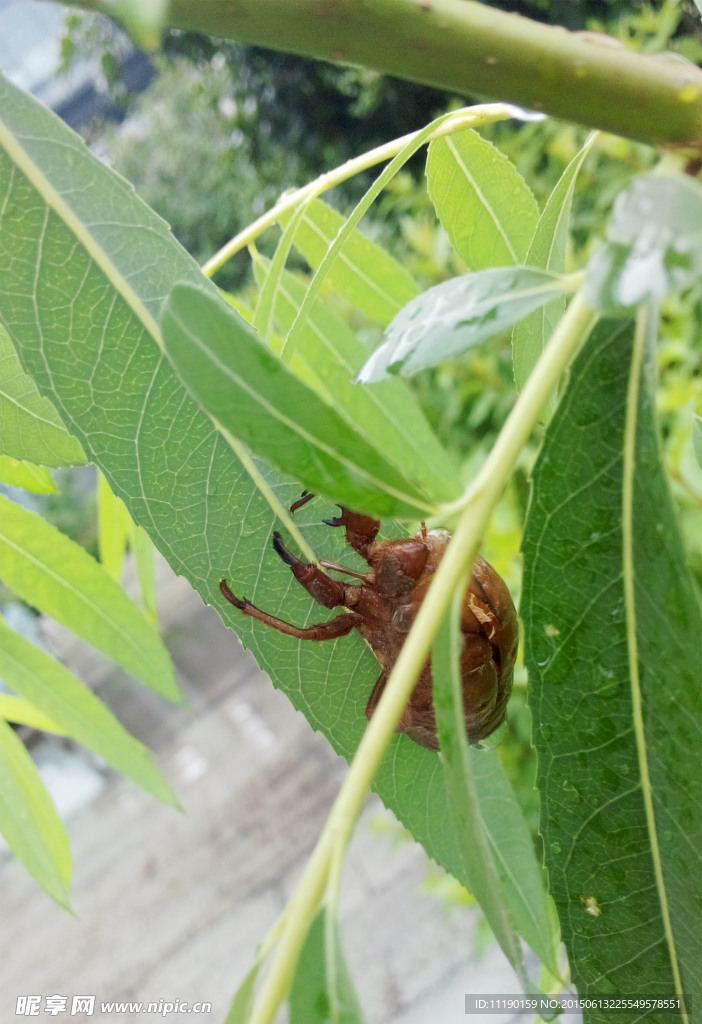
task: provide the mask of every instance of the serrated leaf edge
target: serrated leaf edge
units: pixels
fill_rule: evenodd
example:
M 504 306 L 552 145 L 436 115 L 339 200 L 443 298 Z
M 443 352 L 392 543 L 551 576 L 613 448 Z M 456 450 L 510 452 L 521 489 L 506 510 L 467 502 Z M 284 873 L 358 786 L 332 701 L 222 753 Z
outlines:
M 26 177 L 46 203 L 58 216 L 78 241 L 82 243 L 89 255 L 106 276 L 162 350 L 163 346 L 159 325 L 132 287 L 82 221 L 76 216 L 71 207 L 43 173 L 12 132 L 7 129 L 4 122 L 0 119 L 0 143 L 17 167 Z

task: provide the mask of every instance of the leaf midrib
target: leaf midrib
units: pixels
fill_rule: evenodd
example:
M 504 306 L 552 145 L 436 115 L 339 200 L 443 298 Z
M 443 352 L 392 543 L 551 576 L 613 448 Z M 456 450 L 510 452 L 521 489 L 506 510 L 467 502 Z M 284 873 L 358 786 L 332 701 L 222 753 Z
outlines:
M 33 563 L 39 570 L 45 573 L 53 580 L 63 588 L 67 589 L 81 604 L 92 610 L 111 631 L 115 631 L 134 652 L 142 664 L 144 660 L 144 654 L 140 647 L 134 643 L 129 633 L 124 631 L 116 620 L 108 618 L 105 612 L 96 604 L 87 599 L 83 592 L 79 590 L 65 577 L 61 576 L 25 548 L 21 547 L 12 540 L 7 534 L 0 530 L 0 541 L 6 544 L 22 557 Z M 149 658 L 149 663 L 155 668 L 153 664 Z
M 519 259 L 515 250 L 501 223 L 495 215 L 492 207 L 481 190 L 458 152 L 453 139 L 450 137 L 446 138 L 447 146 L 452 153 L 458 165 L 464 174 L 492 221 L 498 233 L 502 238 L 507 249 L 513 260 L 513 264 L 519 264 Z
M 636 430 L 643 358 L 647 340 L 647 318 L 657 315 L 650 309 L 639 312 L 634 339 L 627 392 L 624 434 L 622 497 L 622 546 L 624 597 L 633 724 L 642 795 L 657 893 L 676 994 L 680 998 L 682 1024 L 689 1024 L 689 1017 L 685 1008 L 680 970 L 673 932 L 656 825 L 656 819 L 649 768 L 649 756 L 645 733 L 639 662 L 635 599 L 634 535 L 634 485 L 636 470 Z
M 211 349 L 207 347 L 197 335 L 191 331 L 181 318 L 172 313 L 181 330 L 210 363 L 227 378 L 233 382 L 259 404 L 272 419 L 276 419 L 294 434 L 342 465 L 354 474 L 359 474 L 376 487 L 409 505 L 432 512 L 432 506 L 418 497 L 401 492 L 387 482 L 376 477 L 370 472 L 329 446 L 303 428 L 300 424 L 292 420 L 264 398 L 262 394 L 235 373 L 231 366 L 219 359 Z M 225 432 L 222 424 L 217 421 L 216 417 L 212 416 L 213 421 L 221 433 Z
M 25 148 L 19 142 L 17 136 L 8 129 L 0 118 L 0 144 L 37 192 L 83 246 L 91 258 L 102 271 L 161 349 L 163 345 L 159 325 L 122 273 L 117 268 L 98 241 L 58 191 L 41 171 Z

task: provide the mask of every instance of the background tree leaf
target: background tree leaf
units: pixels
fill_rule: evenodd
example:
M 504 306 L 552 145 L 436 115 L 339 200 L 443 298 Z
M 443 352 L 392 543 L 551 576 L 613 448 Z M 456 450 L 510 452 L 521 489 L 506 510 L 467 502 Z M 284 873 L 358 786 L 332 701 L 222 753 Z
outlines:
M 0 452 L 16 459 L 50 467 L 84 464 L 86 460 L 78 441 L 66 431 L 58 415 L 48 399 L 40 394 L 32 378 L 24 372 L 10 339 L 2 324 L 2 315 L 0 309 Z
M 32 704 L 23 698 L 3 693 L 0 697 L 0 717 L 6 721 L 17 724 L 24 724 L 36 729 L 54 733 L 58 735 L 66 735 L 65 731 L 60 728 L 56 723 Z
M 541 798 L 541 828 L 551 884 L 578 993 L 686 994 L 695 1006 L 702 995 L 699 879 L 702 867 L 702 781 L 697 753 L 702 732 L 699 674 L 702 622 L 697 594 L 688 570 L 657 448 L 649 350 L 641 372 L 632 357 L 632 324 L 605 320 L 598 325 L 572 368 L 568 388 L 550 425 L 534 471 L 534 487 L 524 541 L 525 572 L 522 605 Z M 590 1012 L 587 1021 L 615 1021 L 617 1014 Z M 627 516 L 627 492 L 632 498 L 632 516 Z M 652 1013 L 648 1020 L 669 1019 Z
M 130 547 L 134 558 L 141 595 L 141 604 L 147 619 L 155 628 L 157 624 L 155 563 L 154 556 L 155 551 L 153 543 L 147 532 L 139 526 L 130 521 Z
M 367 238 L 356 229 L 348 238 L 341 253 L 329 272 L 328 281 L 332 288 L 349 301 L 354 307 L 382 325 L 387 324 L 405 304 L 418 294 L 419 289 L 411 274 L 381 246 Z M 317 268 L 347 219 L 320 199 L 314 199 L 305 209 L 294 236 L 294 245 L 313 269 Z M 286 226 L 293 217 L 294 212 L 281 217 L 281 225 Z
M 358 375 L 358 381 L 369 382 L 381 380 L 391 373 L 410 374 L 459 355 L 469 348 L 511 326 L 529 313 L 569 290 L 570 286 L 561 276 L 534 268 L 521 266 L 489 269 L 451 279 L 433 287 L 408 304 L 387 328 L 385 341 L 367 361 Z
M 696 415 L 693 417 L 692 430 L 692 435 L 693 447 L 698 465 L 702 468 L 702 417 Z
M 529 186 L 511 161 L 490 142 L 482 138 L 476 131 L 470 129 L 432 142 L 429 147 L 426 170 L 428 189 L 439 219 L 447 232 L 454 248 L 470 269 L 475 271 L 493 267 L 516 265 L 523 262 L 539 216 L 538 206 Z
M 44 466 L 39 466 L 4 455 L 0 455 L 0 483 L 28 491 L 32 493 L 49 494 L 57 493 L 57 489 L 54 483 L 48 468 Z
M 124 500 L 133 519 L 145 528 L 176 572 L 185 576 L 207 602 L 216 606 L 274 682 L 347 759 L 355 752 L 365 727 L 365 708 L 379 665 L 359 636 L 351 635 L 336 643 L 302 645 L 240 616 L 221 597 L 217 581 L 225 575 L 262 608 L 301 624 L 321 618 L 321 613 L 272 551 L 271 534 L 278 524 L 266 497 L 252 482 L 250 466 L 284 507 L 299 496 L 300 487 L 255 458 L 243 464 L 182 386 L 160 348 L 157 318 L 174 281 L 188 280 L 205 288 L 199 268 L 171 237 L 164 223 L 136 197 L 127 184 L 92 156 L 72 132 L 18 89 L 0 78 L 0 178 L 10 183 L 0 218 L 0 313 L 24 366 L 105 475 L 113 491 Z M 439 758 L 404 737 L 395 737 L 378 773 L 374 788 L 437 862 L 464 881 L 459 839 L 451 827 Z M 314 549 L 338 562 L 344 546 L 338 532 L 319 523 L 337 511 L 320 501 L 301 511 L 298 525 Z M 55 284 L 72 304 L 72 334 L 68 340 L 61 324 L 35 320 L 39 297 Z M 107 331 L 112 339 L 108 350 L 101 342 Z M 63 255 L 72 252 L 69 273 Z
M 103 474 L 98 472 L 97 499 L 98 533 L 98 548 L 100 560 L 106 572 L 118 582 L 121 578 L 123 563 L 126 552 L 130 528 L 130 519 L 129 514 L 123 502 L 113 494 Z
M 205 290 L 179 284 L 171 291 L 162 319 L 166 351 L 189 390 L 224 431 L 302 482 L 309 490 L 327 495 L 350 507 L 382 516 L 414 517 L 431 508 L 431 500 L 405 474 L 386 459 L 380 446 L 368 444 L 342 416 L 295 376 L 280 359 L 263 344 L 238 314 L 223 300 Z
M 592 133 L 564 171 L 549 197 L 537 224 L 524 261 L 527 265 L 559 273 L 565 273 L 572 200 L 577 175 L 596 137 L 596 133 Z M 565 296 L 560 296 L 523 318 L 514 328 L 512 338 L 513 361 L 515 380 L 518 390 L 522 389 L 561 316 L 565 310 L 566 303 Z
M 9 628 L 0 619 L 0 676 L 6 685 L 43 712 L 68 735 L 95 753 L 113 767 L 133 780 L 148 792 L 167 803 L 176 804 L 174 795 L 153 762 L 150 751 L 127 732 L 115 717 L 87 687 L 59 662 Z
M 65 907 L 69 906 L 68 891 L 71 869 L 70 849 L 64 829 L 30 756 L 21 740 L 5 721 L 0 720 L 0 830 L 8 845 L 27 870 L 52 898 Z
M 180 699 L 169 656 L 159 637 L 120 587 L 84 549 L 40 517 L 0 495 L 0 570 L 3 582 L 28 603 L 54 618 L 99 649 L 155 691 L 173 700 Z

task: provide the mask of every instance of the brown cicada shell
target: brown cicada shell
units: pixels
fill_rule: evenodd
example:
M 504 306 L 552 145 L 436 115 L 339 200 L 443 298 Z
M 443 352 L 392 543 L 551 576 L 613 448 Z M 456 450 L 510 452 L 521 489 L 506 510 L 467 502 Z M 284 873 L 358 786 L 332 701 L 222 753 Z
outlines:
M 345 527 L 347 543 L 366 561 L 370 569 L 362 574 L 322 560 L 319 564 L 325 569 L 355 577 L 361 582 L 351 585 L 335 579 L 313 564 L 301 561 L 286 549 L 279 533 L 274 534 L 274 548 L 304 588 L 319 603 L 328 608 L 342 607 L 349 610 L 326 622 L 300 628 L 262 611 L 245 599 L 236 598 L 224 579 L 219 584 L 224 597 L 242 612 L 289 636 L 316 641 L 337 638 L 356 628 L 371 647 L 382 668 L 365 710 L 370 719 L 450 538 L 448 531 L 422 529 L 412 538 L 377 542 L 378 520 L 341 507 L 341 515 L 326 524 Z M 504 720 L 511 688 L 518 641 L 517 615 L 505 582 L 483 558 L 477 557 L 463 600 L 461 627 L 464 639 L 461 666 L 466 732 L 471 744 L 488 737 Z M 428 749 L 438 749 L 432 694 L 431 659 L 427 659 L 397 729 Z M 292 506 L 293 511 L 313 496 L 307 494 Z

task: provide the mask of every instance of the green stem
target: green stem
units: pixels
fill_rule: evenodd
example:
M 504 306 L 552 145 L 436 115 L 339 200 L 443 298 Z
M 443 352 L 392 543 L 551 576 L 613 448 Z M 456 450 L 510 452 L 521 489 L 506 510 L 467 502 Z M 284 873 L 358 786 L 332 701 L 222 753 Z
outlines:
M 163 16 L 169 25 L 334 62 L 356 64 L 466 95 L 504 100 L 563 119 L 659 145 L 698 145 L 702 136 L 702 76 L 697 68 L 674 59 L 638 55 L 610 38 L 593 33 L 572 33 L 468 0 L 233 0 L 169 0 Z M 79 6 L 131 17 L 134 29 L 139 30 L 139 6 L 122 0 L 71 0 Z
M 522 449 L 538 421 L 542 409 L 595 318 L 578 291 L 571 302 L 520 395 L 482 469 L 460 503 L 462 510 L 458 525 L 387 682 L 384 693 L 370 721 L 316 847 L 286 913 L 287 920 L 276 955 L 249 1024 L 271 1024 L 289 989 L 301 947 L 328 881 L 332 864 L 346 847 L 370 786 L 392 737 L 454 593 L 473 561 L 490 515 Z
M 356 175 L 380 163 L 393 158 L 412 142 L 421 132 L 417 131 L 391 141 L 349 160 L 298 189 L 285 195 L 269 210 L 244 228 L 202 266 L 204 275 L 210 276 L 238 252 L 252 243 L 268 228 L 277 223 L 280 217 Z M 427 142 L 459 131 L 515 116 L 514 111 L 508 104 L 484 104 L 454 111 L 440 119 L 442 123 L 427 137 Z

